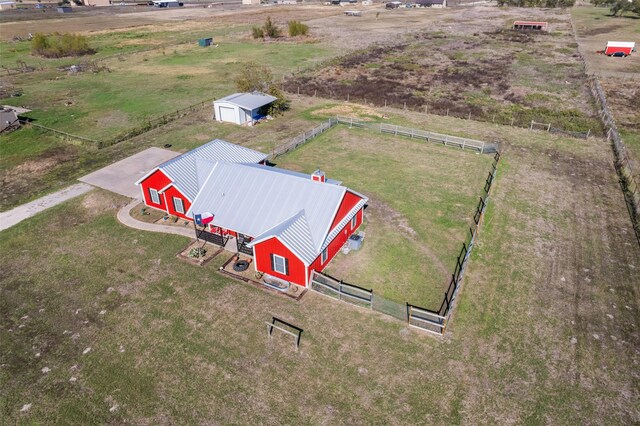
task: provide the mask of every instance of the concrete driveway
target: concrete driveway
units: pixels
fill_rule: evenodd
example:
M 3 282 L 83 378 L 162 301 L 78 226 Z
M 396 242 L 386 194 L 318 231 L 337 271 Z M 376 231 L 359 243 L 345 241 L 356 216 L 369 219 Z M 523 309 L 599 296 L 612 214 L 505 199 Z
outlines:
M 128 197 L 135 198 L 141 195 L 140 189 L 134 183 L 155 167 L 160 164 L 181 154 L 180 153 L 155 147 L 151 147 L 139 153 L 110 165 L 78 179 L 82 182 L 119 194 L 124 195 Z

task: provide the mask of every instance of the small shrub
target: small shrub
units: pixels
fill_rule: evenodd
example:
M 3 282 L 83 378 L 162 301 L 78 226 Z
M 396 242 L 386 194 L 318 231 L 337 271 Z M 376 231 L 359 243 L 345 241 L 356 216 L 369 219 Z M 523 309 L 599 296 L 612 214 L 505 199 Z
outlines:
M 193 248 L 189 251 L 188 256 L 190 258 L 195 258 L 195 259 L 204 257 L 206 254 L 206 249 L 205 249 L 201 247 L 196 247 L 198 248 Z
M 252 35 L 254 39 L 264 38 L 264 32 L 263 28 L 259 27 L 253 27 L 252 30 Z
M 292 37 L 300 35 L 306 36 L 308 34 L 309 28 L 306 24 L 301 23 L 300 21 L 293 20 L 288 22 L 289 37 L 290 36 Z
M 269 37 L 272 38 L 277 38 L 281 36 L 281 29 L 272 21 L 270 17 L 267 17 L 267 18 L 263 27 L 264 35 Z

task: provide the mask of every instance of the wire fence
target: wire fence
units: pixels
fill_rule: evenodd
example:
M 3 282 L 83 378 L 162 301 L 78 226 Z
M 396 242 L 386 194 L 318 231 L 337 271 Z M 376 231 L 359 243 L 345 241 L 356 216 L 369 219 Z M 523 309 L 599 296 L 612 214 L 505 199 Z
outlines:
M 443 335 L 445 333 L 447 325 L 451 318 L 456 299 L 461 287 L 462 279 L 477 237 L 480 226 L 488 204 L 491 190 L 497 171 L 500 158 L 500 152 L 494 154 L 494 160 L 492 164 L 492 169 L 489 173 L 484 185 L 483 194 L 478 203 L 473 219 L 473 223 L 469 229 L 468 239 L 463 242 L 461 249 L 458 255 L 452 276 L 440 307 L 436 310 L 420 307 L 407 303 L 408 322 L 411 326 L 423 329 L 430 332 Z
M 304 144 L 310 140 L 325 132 L 327 130 L 338 124 L 338 120 L 335 118 L 330 118 L 330 119 L 313 128 L 313 129 L 307 132 L 303 132 L 302 134 L 297 136 L 287 143 L 274 148 L 271 153 L 269 159 L 273 159 L 289 152 Z
M 460 290 L 463 276 L 488 204 L 491 191 L 497 172 L 500 156 L 499 151 L 494 151 L 492 166 L 483 188 L 483 194 L 480 198 L 473 217 L 473 223 L 457 257 L 453 273 L 440 306 L 433 309 L 418 306 L 407 302 L 403 304 L 384 297 L 367 288 L 348 283 L 313 270 L 309 288 L 326 296 L 385 314 L 406 322 L 412 327 L 443 336 L 450 321 L 456 298 Z M 338 124 L 344 124 L 353 127 L 375 129 L 381 132 L 384 124 L 367 122 L 349 117 L 338 116 L 328 120 L 310 131 L 302 134 L 272 153 L 272 158 L 292 150 Z M 479 152 L 489 153 L 488 144 L 481 141 L 459 138 L 449 146 L 472 149 Z M 413 137 L 417 129 L 402 128 L 401 132 L 395 131 L 397 126 L 387 128 L 395 130 L 391 134 Z M 441 142 L 448 140 L 448 135 L 426 133 Z
M 640 244 L 640 186 L 638 185 L 637 170 L 634 170 L 633 164 L 630 160 L 626 147 L 618 131 L 615 121 L 607 103 L 604 91 L 597 76 L 590 77 L 590 88 L 599 110 L 601 119 L 607 131 L 607 140 L 611 142 L 615 158 L 615 164 L 620 180 L 635 233 L 639 244 Z
M 210 104 L 215 99 L 212 98 L 187 107 L 149 120 L 139 126 L 129 129 L 110 138 L 102 140 L 93 139 L 83 136 L 73 134 L 35 123 L 31 120 L 27 119 L 20 119 L 20 123 L 44 131 L 49 132 L 66 140 L 70 140 L 80 142 L 86 145 L 100 149 L 108 147 L 133 138 L 154 129 L 165 125 L 171 122 L 179 119 L 191 113 L 201 110 Z
M 633 164 L 629 157 L 626 147 L 621 137 L 612 113 L 607 102 L 605 92 L 600 82 L 602 75 L 620 80 L 640 80 L 640 73 L 599 73 L 589 65 L 582 48 L 578 40 L 578 36 L 572 19 L 571 26 L 574 39 L 578 47 L 578 51 L 585 73 L 588 77 L 589 87 L 599 113 L 599 117 L 605 129 L 607 140 L 611 143 L 615 159 L 615 167 L 620 179 L 620 183 L 623 191 L 634 231 L 639 245 L 640 243 L 640 187 L 638 183 L 638 170 L 634 170 Z
M 374 131 L 378 133 L 389 134 L 439 144 L 446 146 L 470 150 L 481 153 L 494 153 L 498 151 L 499 147 L 499 143 L 489 143 L 473 139 L 427 131 L 422 129 L 404 127 L 390 124 L 365 121 L 357 118 L 341 116 L 336 116 L 331 118 L 310 130 L 299 135 L 294 138 L 289 142 L 274 148 L 270 154 L 269 159 L 274 159 L 295 149 L 330 129 L 338 124 L 342 124 L 351 127 L 362 128 Z

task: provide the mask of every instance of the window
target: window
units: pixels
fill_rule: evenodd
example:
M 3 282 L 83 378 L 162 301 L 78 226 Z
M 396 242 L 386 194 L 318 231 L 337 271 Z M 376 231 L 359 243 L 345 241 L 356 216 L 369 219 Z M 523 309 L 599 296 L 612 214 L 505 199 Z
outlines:
M 272 271 L 280 273 L 284 275 L 288 275 L 288 259 L 278 255 L 273 254 L 271 255 Z
M 184 207 L 183 200 L 177 197 L 173 197 L 173 203 L 174 209 L 176 212 L 184 214 Z
M 356 228 L 357 220 L 357 212 L 356 215 L 354 215 L 351 221 L 351 230 L 354 230 Z
M 156 204 L 160 204 L 160 200 L 158 191 L 156 189 L 150 188 L 149 187 L 149 192 L 152 203 Z
M 321 258 L 321 264 L 323 264 L 327 261 L 328 255 L 328 248 L 326 248 L 322 251 Z

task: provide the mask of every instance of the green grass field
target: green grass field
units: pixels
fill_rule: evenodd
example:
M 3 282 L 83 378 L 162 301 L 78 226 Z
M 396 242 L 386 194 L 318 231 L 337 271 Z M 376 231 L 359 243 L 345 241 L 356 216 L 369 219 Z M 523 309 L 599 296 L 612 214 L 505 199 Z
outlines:
M 366 235 L 363 250 L 344 255 L 340 252 L 325 272 L 346 282 L 373 289 L 375 294 L 400 303 L 409 302 L 416 305 L 438 310 L 455 264 L 455 260 L 462 243 L 465 239 L 493 157 L 403 138 L 377 134 L 370 131 L 339 126 L 277 160 L 278 166 L 310 173 L 320 167 L 329 177 L 342 181 L 344 185 L 368 196 L 369 200 L 364 229 Z
M 132 230 L 116 222 L 116 211 L 129 200 L 97 189 L 0 232 L 0 425 L 9 424 L 438 424 L 623 424 L 640 424 L 638 381 L 640 297 L 637 290 L 640 255 L 606 141 L 595 137 L 583 140 L 469 120 L 295 97 L 291 112 L 252 129 L 216 124 L 204 110 L 112 147 L 98 151 L 27 128 L 0 138 L 1 210 L 67 185 L 85 173 L 154 145 L 185 151 L 217 137 L 266 152 L 333 114 L 352 115 L 435 131 L 500 143 L 502 158 L 490 200 L 445 337 L 435 338 L 387 316 L 308 292 L 299 302 L 229 279 L 216 271 L 227 257 L 218 257 L 202 268 L 175 257 L 190 242 L 187 238 Z M 360 21 L 335 18 L 327 44 L 257 43 L 240 37 L 249 27 L 195 21 L 183 30 L 168 26 L 91 34 L 100 56 L 135 50 L 123 60 L 107 60 L 111 73 L 71 76 L 54 69 L 74 61 L 51 61 L 42 72 L 2 78 L 4 83 L 22 87 L 25 96 L 2 102 L 34 102 L 36 118 L 87 135 L 110 135 L 164 111 L 209 97 L 205 90 L 231 90 L 224 79 L 251 56 L 282 70 L 333 55 L 329 49 L 344 44 L 345 27 L 367 26 L 347 33 L 349 43 L 430 26 L 429 22 L 480 27 L 496 9 L 481 7 L 419 11 L 408 20 L 409 9 L 365 13 Z M 348 281 L 384 292 L 390 298 L 423 298 L 425 305 L 438 298 L 421 290 L 420 281 L 439 283 L 437 264 L 450 271 L 488 169 L 489 157 L 340 127 L 277 161 L 278 165 L 308 172 L 320 165 L 331 176 L 370 197 L 363 250 L 336 258 L 329 271 Z M 304 328 L 298 353 L 290 337 L 276 331 L 269 341 L 264 322 L 276 316 Z M 0 61 L 8 66 L 26 54 L 25 43 L 0 43 Z M 179 42 L 193 36 L 219 34 L 220 47 L 201 50 Z M 398 269 L 399 256 L 416 269 Z M 217 57 L 229 42 L 228 58 Z
M 97 190 L 2 232 L 0 298 L 0 416 L 6 423 L 232 423 L 295 424 L 432 423 L 438 424 L 583 423 L 631 424 L 639 420 L 635 378 L 638 299 L 633 290 L 639 258 L 612 166 L 601 154 L 601 140 L 584 141 L 442 117 L 432 117 L 432 127 L 465 128 L 506 140 L 499 175 L 447 337 L 440 341 L 410 330 L 401 322 L 308 292 L 299 304 L 216 274 L 221 258 L 202 268 L 180 261 L 174 255 L 189 242 L 185 238 L 133 231 L 116 223 L 115 212 L 126 200 Z M 269 342 L 263 322 L 274 314 L 304 328 L 300 352 L 295 353 L 290 337 L 278 333 Z M 407 115 L 417 126 L 424 117 Z

